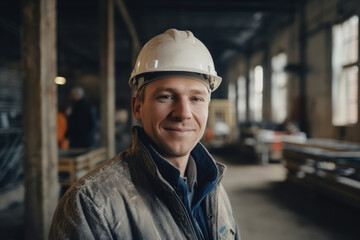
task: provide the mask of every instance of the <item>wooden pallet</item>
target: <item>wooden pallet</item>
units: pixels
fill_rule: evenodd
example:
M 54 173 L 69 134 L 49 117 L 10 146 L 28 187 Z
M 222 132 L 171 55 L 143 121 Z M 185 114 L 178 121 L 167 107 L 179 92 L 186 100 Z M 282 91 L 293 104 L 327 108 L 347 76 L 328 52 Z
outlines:
M 59 173 L 59 181 L 62 186 L 69 186 L 73 184 L 77 180 L 84 175 L 106 160 L 106 148 L 98 148 L 96 149 L 74 149 L 62 151 L 60 153 L 58 169 Z

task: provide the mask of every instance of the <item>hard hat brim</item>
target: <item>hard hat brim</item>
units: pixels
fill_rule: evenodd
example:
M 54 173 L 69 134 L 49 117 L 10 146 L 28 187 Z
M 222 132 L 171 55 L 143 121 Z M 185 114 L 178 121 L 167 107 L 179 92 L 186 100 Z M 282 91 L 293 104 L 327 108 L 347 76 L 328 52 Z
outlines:
M 216 90 L 219 86 L 222 80 L 222 78 L 221 77 L 204 74 L 195 72 L 175 71 L 167 71 L 163 72 L 150 72 L 141 74 L 134 78 L 129 81 L 132 88 L 137 91 L 139 89 L 143 86 L 154 81 L 165 78 L 170 77 L 180 77 L 189 78 L 195 80 L 196 80 L 205 84 L 209 91 L 210 92 L 212 92 Z

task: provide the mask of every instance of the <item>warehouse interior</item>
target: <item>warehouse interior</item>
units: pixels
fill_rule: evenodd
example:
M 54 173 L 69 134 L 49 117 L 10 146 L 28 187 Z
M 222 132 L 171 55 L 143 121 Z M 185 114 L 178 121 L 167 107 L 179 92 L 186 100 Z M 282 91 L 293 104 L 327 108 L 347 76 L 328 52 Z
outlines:
M 217 73 L 222 77 L 222 85 L 212 94 L 207 127 L 202 142 L 218 161 L 225 163 L 228 167 L 223 183 L 228 192 L 238 221 L 242 239 L 360 239 L 360 155 L 359 88 L 359 24 L 360 2 L 355 0 L 206 0 L 157 0 L 153 1 L 109 0 L 15 0 L 0 2 L 0 233 L 3 239 L 47 239 L 52 216 L 60 196 L 78 179 L 101 163 L 111 158 L 128 147 L 131 141 L 131 127 L 136 123 L 131 112 L 131 91 L 128 82 L 137 55 L 144 44 L 154 36 L 172 28 L 190 31 L 207 46 L 213 58 Z M 71 89 L 81 86 L 97 120 L 93 145 L 86 149 L 59 146 L 57 139 L 57 112 L 69 106 Z

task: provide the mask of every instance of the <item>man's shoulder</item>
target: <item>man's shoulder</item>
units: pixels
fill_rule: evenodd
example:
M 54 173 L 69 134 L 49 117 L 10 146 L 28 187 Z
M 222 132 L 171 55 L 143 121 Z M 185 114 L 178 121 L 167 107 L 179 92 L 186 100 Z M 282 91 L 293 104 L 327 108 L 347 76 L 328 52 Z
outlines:
M 120 156 L 117 156 L 110 160 L 109 160 L 87 174 L 75 183 L 72 187 L 70 191 L 81 195 L 85 195 L 90 198 L 95 200 L 96 198 L 105 196 L 116 190 L 116 192 L 122 192 L 123 188 L 128 188 L 133 186 L 129 166 L 127 162 L 123 160 Z

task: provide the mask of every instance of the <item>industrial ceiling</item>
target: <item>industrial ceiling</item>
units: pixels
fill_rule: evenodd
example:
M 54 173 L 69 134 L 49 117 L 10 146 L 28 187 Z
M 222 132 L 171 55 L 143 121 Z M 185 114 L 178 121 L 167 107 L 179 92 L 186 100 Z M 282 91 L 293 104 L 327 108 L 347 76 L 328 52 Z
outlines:
M 190 30 L 207 45 L 214 58 L 215 64 L 219 67 L 221 72 L 225 61 L 236 53 L 249 54 L 256 47 L 262 46 L 269 35 L 275 31 L 280 26 L 293 21 L 294 14 L 301 1 L 274 0 L 270 1 L 266 0 L 160 0 L 153 1 L 144 0 L 120 0 L 124 3 L 141 45 L 155 35 L 163 32 L 170 27 L 185 30 Z M 57 45 L 59 72 L 65 73 L 71 69 L 78 69 L 86 71 L 98 72 L 99 46 L 99 0 L 57 0 Z M 0 2 L 0 33 L 1 53 L 0 60 L 5 61 L 20 58 L 20 31 L 21 13 L 20 0 Z M 132 64 L 131 53 L 131 39 L 128 26 L 119 10 L 118 5 L 114 4 L 115 17 L 116 59 L 117 69 L 130 73 Z

